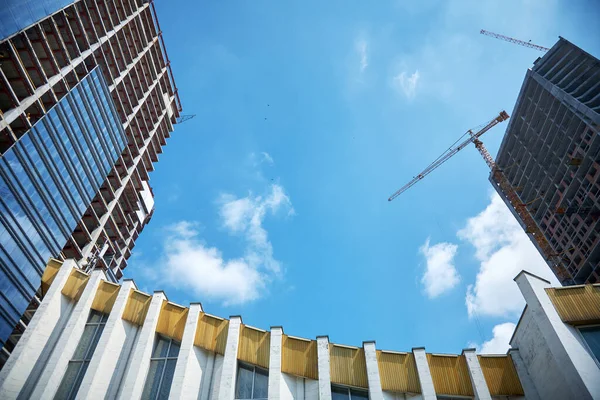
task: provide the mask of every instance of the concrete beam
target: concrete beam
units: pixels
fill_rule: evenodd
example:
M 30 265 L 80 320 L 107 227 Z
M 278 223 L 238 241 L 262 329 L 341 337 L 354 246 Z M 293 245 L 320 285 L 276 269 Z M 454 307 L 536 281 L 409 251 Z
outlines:
M 471 348 L 462 350 L 462 353 L 465 357 L 474 393 L 475 400 L 492 400 L 491 395 L 481 368 L 478 357 L 474 348 Z
M 203 379 L 203 372 L 199 361 L 195 355 L 194 343 L 199 316 L 202 311 L 202 307 L 200 303 L 192 303 L 190 305 L 176 366 L 169 396 L 169 399 L 197 399 L 200 392 L 200 385 Z
M 234 400 L 235 396 L 235 389 L 237 373 L 237 358 L 239 343 L 239 337 L 242 320 L 240 316 L 231 316 L 230 320 L 225 352 L 222 366 L 220 382 L 217 400 Z
M 278 327 L 271 327 L 270 346 L 269 371 L 268 384 L 268 400 L 281 400 L 282 380 L 283 379 L 281 370 L 282 356 L 282 341 L 283 331 L 282 327 L 276 326 Z
M 130 356 L 121 391 L 117 398 L 125 400 L 141 398 L 146 378 L 149 368 L 151 356 L 156 336 L 156 328 L 163 302 L 166 298 L 165 294 L 161 291 L 156 291 L 153 295 L 146 317 Z
M 421 387 L 422 397 L 423 400 L 436 400 L 437 398 L 427 358 L 424 346 L 420 348 L 413 348 L 412 350 L 414 357 L 417 369 L 419 381 Z
M 317 336 L 317 347 L 319 383 L 319 400 L 332 400 L 330 372 L 330 361 L 329 340 L 328 336 Z
M 61 292 L 70 275 L 71 271 L 77 264 L 72 260 L 66 260 L 60 268 L 42 301 L 16 346 L 0 373 L 0 398 L 5 399 L 16 398 L 30 375 L 34 370 L 36 365 L 44 365 L 48 357 L 48 353 L 45 349 L 51 349 L 59 338 L 73 308 L 73 303 L 63 296 Z
M 376 351 L 376 345 L 374 341 L 367 341 L 363 342 L 363 346 L 365 357 L 367 373 L 369 396 L 370 400 L 384 400 L 381 383 Z
M 20 395 L 25 398 L 42 399 L 52 399 L 56 392 L 67 369 L 69 362 L 78 346 L 90 313 L 92 303 L 94 299 L 99 284 L 105 277 L 104 273 L 99 270 L 93 270 L 83 292 L 78 300 L 62 333 L 55 345 L 40 377 L 32 386 L 33 391 L 30 392 L 28 387 L 24 388 L 24 392 Z
M 530 376 L 519 352 L 517 348 L 511 348 L 508 352 L 511 357 L 524 392 L 525 398 L 528 400 L 541 400 L 538 392 L 533 381 Z
M 99 341 L 97 347 L 100 351 L 94 352 L 87 369 L 76 398 L 83 399 L 94 397 L 103 399 L 108 391 L 110 382 L 114 372 L 117 370 L 117 364 L 126 343 L 128 321 L 123 320 L 122 316 L 129 298 L 130 290 L 137 288 L 132 280 L 126 280 L 122 284 Z

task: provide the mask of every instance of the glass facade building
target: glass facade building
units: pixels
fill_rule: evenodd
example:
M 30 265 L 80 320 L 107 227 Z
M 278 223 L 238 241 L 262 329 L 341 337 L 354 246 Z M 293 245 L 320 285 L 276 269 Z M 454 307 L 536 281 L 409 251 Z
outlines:
M 59 257 L 62 249 L 126 145 L 126 137 L 101 70 L 98 66 L 84 78 L 3 155 L 0 161 L 0 283 L 0 340 L 3 345 L 22 315 L 38 288 L 43 268 L 50 257 Z
M 73 0 L 2 0 L 0 3 L 0 40 L 4 39 L 33 24 L 43 18 L 71 4 Z

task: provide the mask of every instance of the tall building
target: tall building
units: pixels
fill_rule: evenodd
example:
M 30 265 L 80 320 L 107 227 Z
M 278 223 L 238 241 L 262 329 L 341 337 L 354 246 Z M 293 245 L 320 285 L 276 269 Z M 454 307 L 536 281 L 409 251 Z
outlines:
M 600 282 L 600 61 L 561 37 L 554 46 L 528 70 L 496 160 L 497 169 L 491 173 L 490 180 L 563 285 Z M 511 188 L 502 187 L 502 177 Z M 511 198 L 510 193 L 516 193 L 518 198 Z
M 153 3 L 143 0 L 72 1 L 58 0 L 10 2 L 0 10 L 0 345 L 0 364 L 4 361 L 16 343 L 44 294 L 39 288 L 39 281 L 49 258 L 77 260 L 82 267 L 93 265 L 102 269 L 116 283 L 122 276 L 136 239 L 153 214 L 154 202 L 148 176 L 180 115 L 181 107 Z
M 33 398 L 83 399 L 92 398 L 128 399 L 277 400 L 395 400 L 478 399 L 483 400 L 600 399 L 600 285 L 554 288 L 545 280 L 524 271 L 514 278 L 527 303 L 510 343 L 512 348 L 503 354 L 477 354 L 475 349 L 464 349 L 461 354 L 434 354 L 421 347 L 405 352 L 378 349 L 374 341 L 363 342 L 361 347 L 332 343 L 329 337 L 303 338 L 287 334 L 278 326 L 265 330 L 244 324 L 240 315 L 223 318 L 207 314 L 200 303 L 192 303 L 187 307 L 170 302 L 164 292 L 145 293 L 137 290 L 133 280 L 126 280 L 120 285 L 110 282 L 101 269 L 85 273 L 71 259 L 64 262 L 51 261 L 42 279 L 42 286 L 48 289 L 40 307 L 0 374 L 0 399 Z

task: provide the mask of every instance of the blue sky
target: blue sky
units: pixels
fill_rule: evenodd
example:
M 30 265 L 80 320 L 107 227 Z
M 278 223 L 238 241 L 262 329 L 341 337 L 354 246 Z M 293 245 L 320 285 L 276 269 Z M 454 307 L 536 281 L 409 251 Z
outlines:
M 467 130 L 493 119 L 503 108 L 511 113 L 527 68 L 542 53 L 480 35 L 478 30 L 485 29 L 551 47 L 561 35 L 596 56 L 600 55 L 600 8 L 595 1 L 379 1 L 276 2 L 272 1 L 209 2 L 156 0 L 156 6 L 185 112 L 197 117 L 177 127 L 150 179 L 156 198 L 156 213 L 138 241 L 125 273 L 144 290 L 165 289 L 170 300 L 186 305 L 191 301 L 202 301 L 206 312 L 223 316 L 242 314 L 245 323 L 264 328 L 282 324 L 286 333 L 310 338 L 327 333 L 332 342 L 361 346 L 362 340 L 376 340 L 379 348 L 404 350 L 423 345 L 432 352 L 457 352 L 473 343 L 485 351 L 503 351 L 524 304 L 512 279 L 522 268 L 550 277 L 549 271 L 503 205 L 492 194 L 487 167 L 474 148 L 467 148 L 391 204 L 386 198 L 421 170 Z M 507 123 L 488 132 L 482 139 L 495 156 Z

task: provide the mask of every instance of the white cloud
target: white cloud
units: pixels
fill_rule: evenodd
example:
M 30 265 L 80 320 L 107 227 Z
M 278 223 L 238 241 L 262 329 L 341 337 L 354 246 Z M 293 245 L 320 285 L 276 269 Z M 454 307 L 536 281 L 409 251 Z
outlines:
M 251 164 L 253 168 L 259 167 L 262 163 L 266 163 L 270 166 L 274 166 L 274 160 L 271 155 L 267 152 L 262 152 L 258 153 L 258 154 L 254 152 L 250 153 L 249 158 Z
M 426 294 L 430 298 L 435 298 L 453 288 L 459 283 L 460 278 L 453 261 L 457 251 L 457 245 L 444 242 L 430 246 L 430 241 L 428 237 L 425 243 L 420 249 L 421 254 L 426 258 L 426 270 L 420 281 L 424 285 Z
M 360 63 L 360 71 L 361 73 L 365 71 L 369 64 L 368 63 L 368 45 L 367 41 L 363 38 L 356 40 L 355 45 L 356 51 L 359 57 Z
M 492 339 L 486 341 L 481 345 L 471 343 L 469 346 L 477 348 L 478 352 L 484 354 L 505 354 L 510 347 L 509 342 L 516 327 L 514 323 L 510 322 L 494 325 Z
M 255 268 L 247 261 L 243 259 L 224 260 L 219 250 L 213 247 L 209 247 L 200 241 L 197 224 L 186 221 L 181 221 L 167 228 L 167 236 L 164 247 L 164 255 L 161 261 L 161 270 L 165 271 L 168 280 L 174 287 L 191 289 L 199 296 L 213 300 L 220 300 L 226 305 L 245 303 L 257 299 L 260 295 L 269 277 Z
M 270 165 L 274 165 L 274 161 L 270 154 L 266 152 L 261 152 L 261 153 L 263 157 L 263 161 L 268 163 Z
M 558 281 L 516 220 L 498 195 L 494 193 L 487 208 L 476 216 L 469 219 L 465 227 L 458 232 L 458 236 L 475 247 L 475 255 L 481 264 L 474 284 L 468 286 L 466 297 L 466 304 L 470 317 L 475 313 L 481 315 L 497 316 L 518 315 L 522 310 L 525 303 L 516 284 L 512 279 L 522 270 L 526 270 L 551 281 L 554 285 L 558 285 Z
M 227 260 L 217 248 L 211 247 L 201 240 L 199 224 L 191 221 L 180 221 L 165 228 L 165 240 L 163 244 L 162 253 L 157 262 L 157 268 L 147 268 L 151 271 L 160 269 L 161 274 L 146 274 L 147 278 L 153 281 L 166 278 L 168 283 L 178 289 L 189 289 L 201 298 L 221 302 L 225 305 L 240 304 L 258 299 L 266 291 L 268 283 L 281 276 L 281 263 L 274 258 L 272 245 L 262 224 L 267 215 L 274 215 L 280 211 L 286 211 L 288 216 L 293 215 L 294 211 L 290 199 L 280 185 L 275 184 L 270 186 L 266 196 L 251 196 L 237 198 L 230 194 L 222 194 L 218 200 L 220 223 L 229 233 L 242 236 L 244 240 L 244 253 L 242 257 Z
M 393 85 L 397 90 L 401 90 L 408 99 L 412 99 L 416 96 L 416 91 L 420 76 L 419 70 L 417 70 L 409 76 L 407 75 L 406 71 L 401 72 L 393 78 Z
M 230 194 L 222 194 L 218 202 L 220 206 L 219 212 L 223 226 L 232 233 L 243 235 L 247 245 L 244 258 L 255 268 L 265 267 L 269 271 L 279 275 L 281 271 L 280 263 L 274 258 L 272 245 L 268 238 L 268 234 L 262 225 L 267 213 L 275 214 L 280 210 L 286 210 L 289 217 L 295 214 L 290 200 L 281 186 L 274 183 L 265 197 L 250 194 L 246 197 L 238 198 Z

